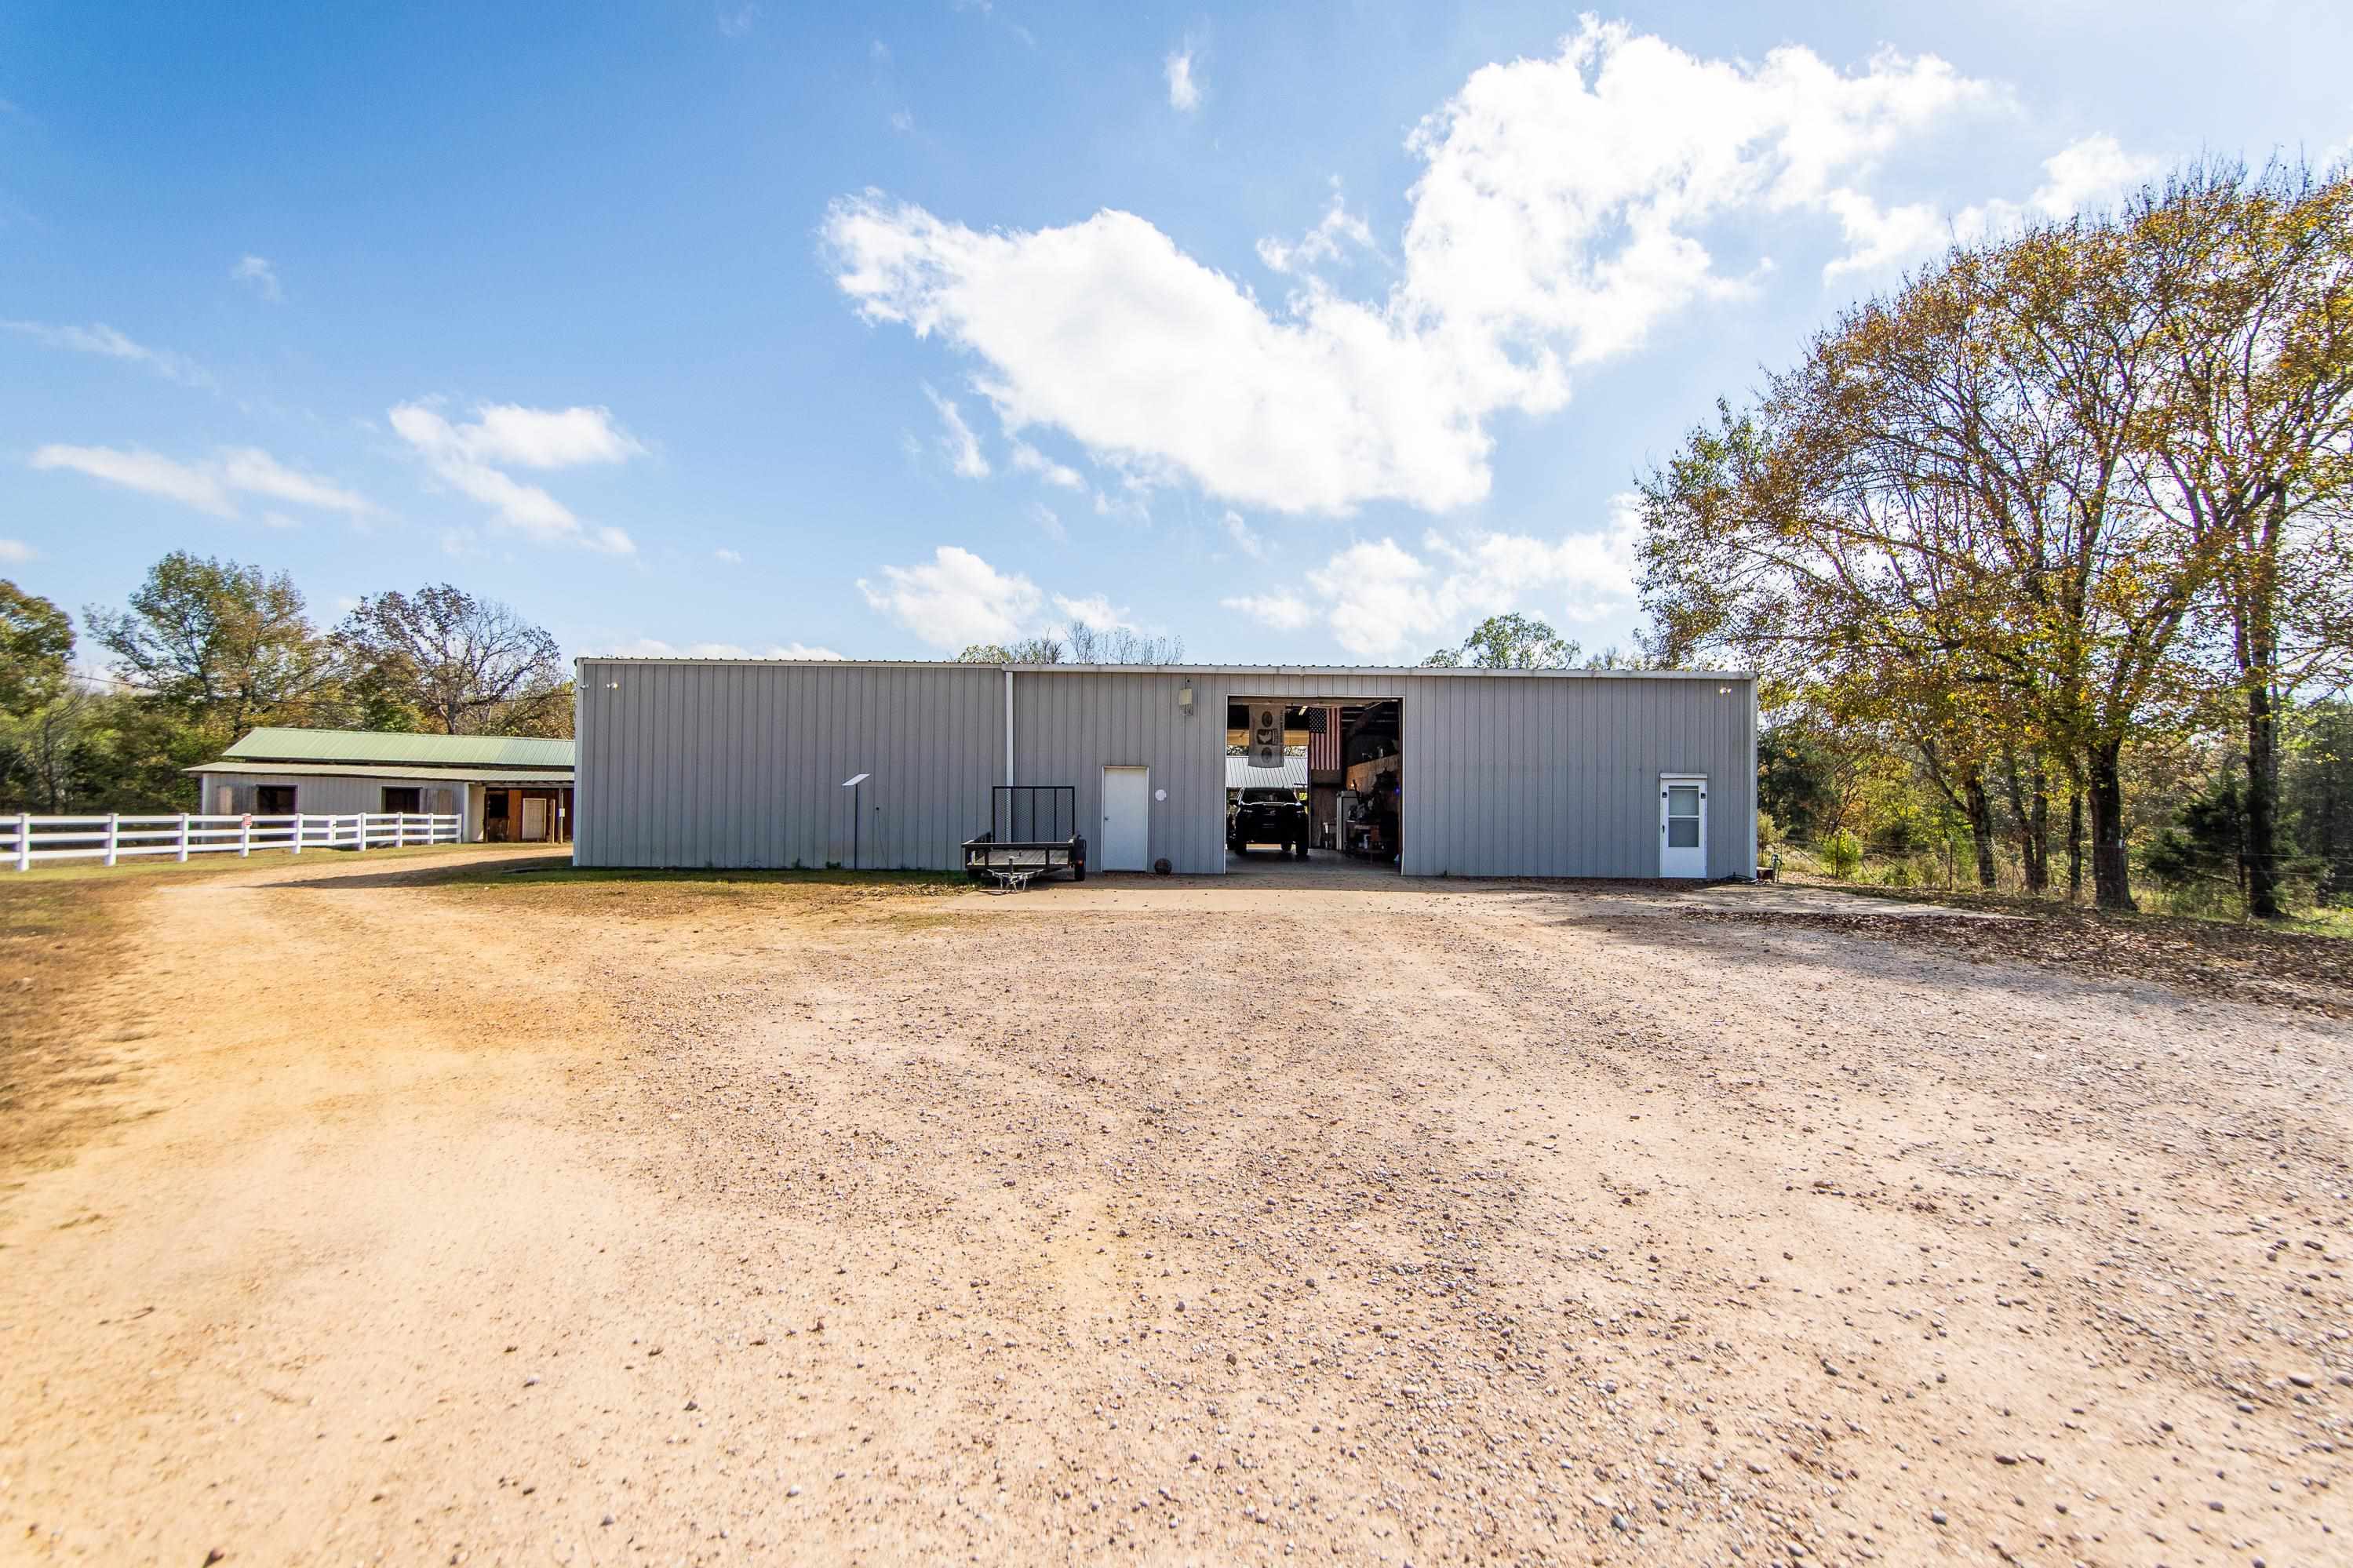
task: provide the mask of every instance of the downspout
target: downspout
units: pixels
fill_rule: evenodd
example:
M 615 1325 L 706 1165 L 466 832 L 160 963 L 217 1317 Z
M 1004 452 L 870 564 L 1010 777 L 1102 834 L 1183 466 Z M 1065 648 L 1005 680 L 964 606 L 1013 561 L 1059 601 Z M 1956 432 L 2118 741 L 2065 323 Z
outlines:
M 1014 753 L 1014 672 L 1008 666 L 1005 671 L 1004 700 L 1005 754 L 1005 784 L 1011 787 L 1016 782 Z

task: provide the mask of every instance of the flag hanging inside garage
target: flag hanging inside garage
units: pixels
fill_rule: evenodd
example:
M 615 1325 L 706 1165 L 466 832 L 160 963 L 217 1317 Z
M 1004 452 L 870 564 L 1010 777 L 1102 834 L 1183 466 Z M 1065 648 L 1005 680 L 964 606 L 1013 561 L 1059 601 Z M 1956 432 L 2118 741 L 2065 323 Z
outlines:
M 1321 773 L 1337 773 L 1342 769 L 1340 710 L 1335 707 L 1318 706 L 1308 710 L 1308 765 L 1311 778 Z

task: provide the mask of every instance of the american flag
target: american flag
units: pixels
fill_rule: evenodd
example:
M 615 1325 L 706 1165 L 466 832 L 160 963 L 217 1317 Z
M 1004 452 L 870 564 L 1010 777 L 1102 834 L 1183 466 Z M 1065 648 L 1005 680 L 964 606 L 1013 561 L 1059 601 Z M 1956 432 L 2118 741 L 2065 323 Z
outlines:
M 1342 767 L 1340 710 L 1335 707 L 1314 707 L 1307 711 L 1308 742 L 1308 765 L 1311 776 L 1321 772 L 1338 773 Z

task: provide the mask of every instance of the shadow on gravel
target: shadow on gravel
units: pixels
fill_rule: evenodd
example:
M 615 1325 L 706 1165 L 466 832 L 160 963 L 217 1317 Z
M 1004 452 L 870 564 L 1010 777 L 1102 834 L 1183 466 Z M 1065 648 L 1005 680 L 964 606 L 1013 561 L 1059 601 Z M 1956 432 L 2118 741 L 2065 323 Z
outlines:
M 2149 917 L 2114 919 L 2082 910 L 2002 921 L 1907 914 L 1684 910 L 1672 920 L 1652 920 L 1644 935 L 1706 946 L 1712 963 L 1739 963 L 1754 956 L 1750 943 L 1715 928 L 1735 927 L 1749 933 L 1825 933 L 1903 946 L 1969 963 L 2018 963 L 2064 973 L 2088 985 L 2116 989 L 2148 983 L 2204 998 L 2288 1007 L 2337 1019 L 2353 1018 L 2353 945 L 2339 939 Z M 1597 910 L 1567 916 L 1561 923 L 1585 929 L 1623 927 L 1643 917 Z

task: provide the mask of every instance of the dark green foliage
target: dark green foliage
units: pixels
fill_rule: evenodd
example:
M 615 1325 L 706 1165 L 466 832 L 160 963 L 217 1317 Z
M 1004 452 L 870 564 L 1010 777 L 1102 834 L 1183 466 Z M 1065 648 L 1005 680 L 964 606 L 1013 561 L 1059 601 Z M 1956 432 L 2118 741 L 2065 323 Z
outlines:
M 1812 843 L 1837 806 L 1837 795 L 1829 752 L 1810 732 L 1797 725 L 1784 723 L 1760 737 L 1758 747 L 1758 805 L 1779 825 L 1788 842 L 1803 845 Z
M 2353 703 L 2338 700 L 2312 705 L 2295 717 L 2289 755 L 2283 770 L 2284 820 L 2316 879 L 2316 893 L 2320 901 L 2353 904 Z
M 66 685 L 74 638 L 68 616 L 50 601 L 21 591 L 15 583 L 0 579 L 0 720 L 26 715 L 58 696 Z
M 2220 772 L 2203 791 L 2182 803 L 2173 821 L 2155 834 L 2144 857 L 2146 872 L 2160 886 L 2170 891 L 2228 888 L 2235 893 L 2243 889 L 2243 850 L 2247 837 L 2243 774 L 2234 768 Z

